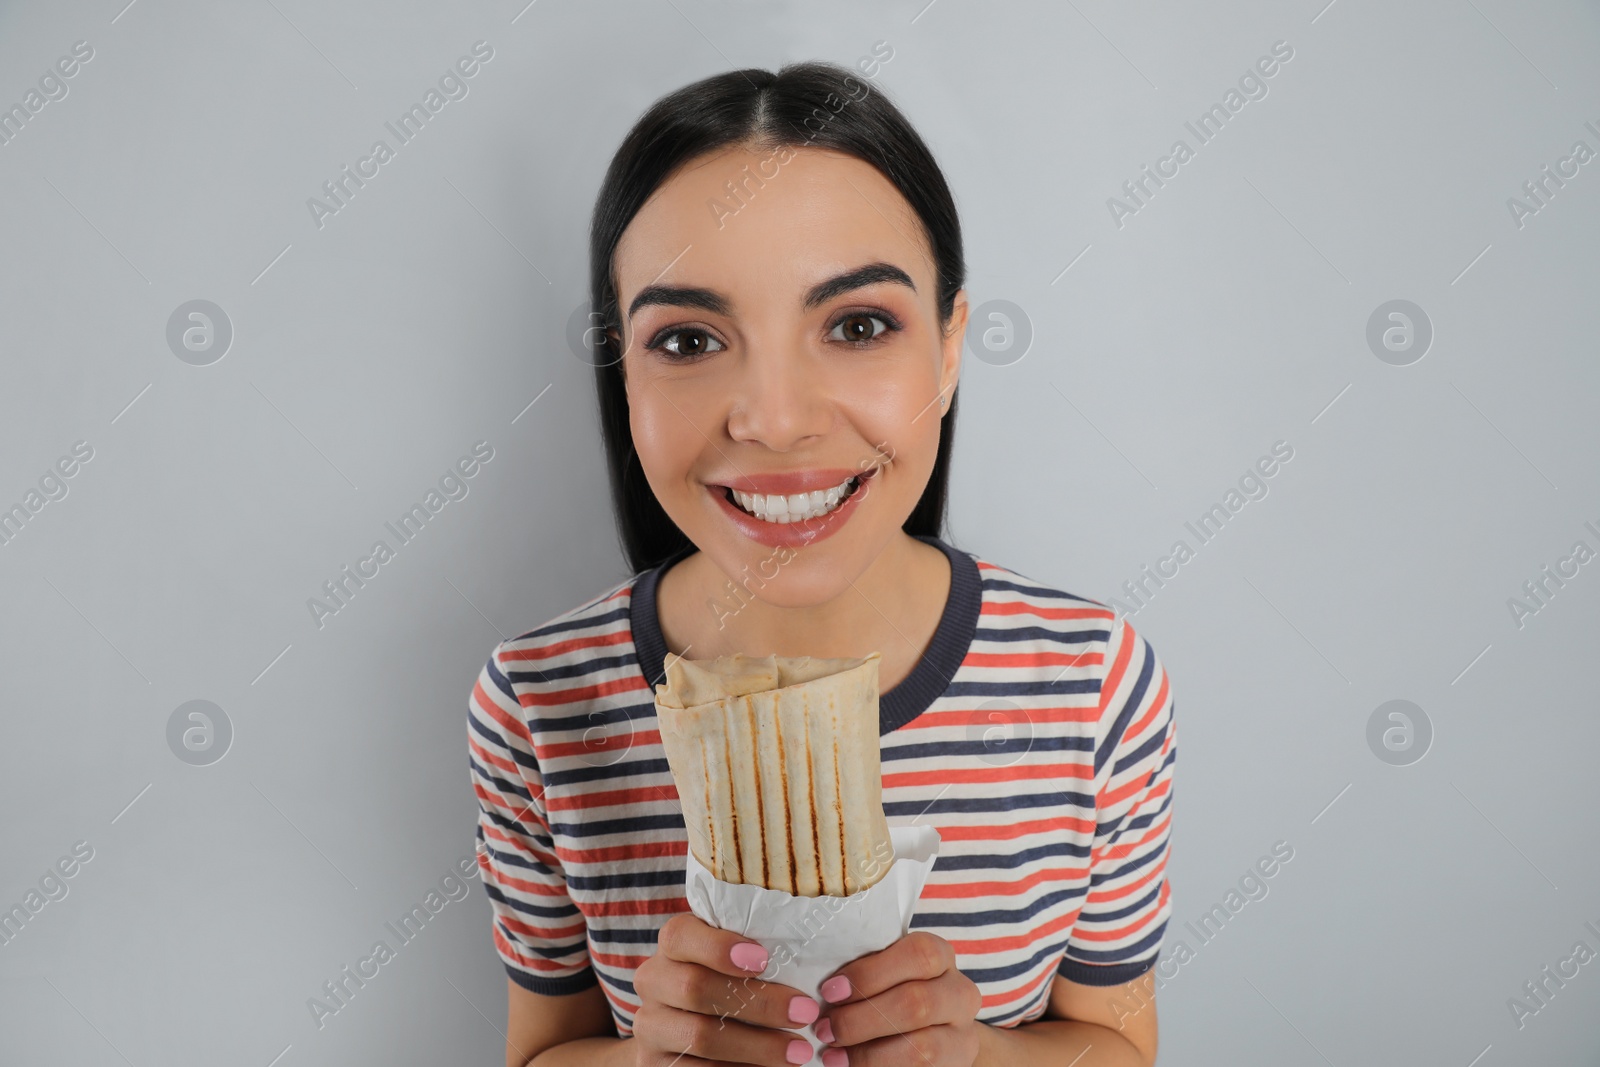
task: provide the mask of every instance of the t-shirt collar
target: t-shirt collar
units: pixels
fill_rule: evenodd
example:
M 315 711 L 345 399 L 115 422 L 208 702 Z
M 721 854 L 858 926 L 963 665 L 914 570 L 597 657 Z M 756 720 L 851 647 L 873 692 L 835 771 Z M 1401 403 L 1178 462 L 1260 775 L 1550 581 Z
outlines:
M 949 596 L 930 644 L 907 677 L 879 697 L 880 736 L 892 732 L 917 717 L 945 691 L 966 656 L 976 632 L 982 604 L 981 580 L 975 557 L 931 536 L 913 535 L 945 552 L 952 568 Z M 697 550 L 691 543 L 661 564 L 635 578 L 630 601 L 630 624 L 638 663 L 652 690 L 663 681 L 667 650 L 659 626 L 656 592 L 661 575 L 677 562 Z

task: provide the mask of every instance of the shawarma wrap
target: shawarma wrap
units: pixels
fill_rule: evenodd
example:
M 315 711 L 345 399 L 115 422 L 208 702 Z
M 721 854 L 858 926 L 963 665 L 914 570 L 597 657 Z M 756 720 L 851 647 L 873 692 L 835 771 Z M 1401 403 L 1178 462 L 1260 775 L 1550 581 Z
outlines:
M 704 660 L 670 659 L 664 684 L 655 686 L 655 702 L 662 741 L 682 805 L 690 847 L 696 859 L 722 881 L 757 885 L 801 896 L 849 896 L 882 880 L 894 856 L 883 805 L 879 750 L 878 675 L 880 652 L 862 658 L 752 657 L 739 654 Z

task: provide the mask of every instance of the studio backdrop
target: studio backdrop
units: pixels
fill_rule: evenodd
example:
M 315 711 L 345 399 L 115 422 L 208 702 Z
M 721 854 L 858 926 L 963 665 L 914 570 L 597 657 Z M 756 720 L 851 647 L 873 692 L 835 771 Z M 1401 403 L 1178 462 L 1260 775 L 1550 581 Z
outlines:
M 322 1065 L 502 1062 L 507 989 L 474 856 L 476 808 L 467 767 L 466 698 L 489 651 L 628 578 L 609 501 L 587 339 L 587 221 L 607 160 L 641 111 L 665 92 L 714 72 L 818 58 L 853 67 L 905 111 L 946 171 L 962 216 L 970 302 L 947 540 L 1114 609 L 1161 651 L 1183 724 L 1169 876 L 1173 910 L 1156 970 L 1163 1067 L 1239 1064 L 1593 1065 L 1600 1052 L 1600 864 L 1595 847 L 1600 548 L 1596 242 L 1600 237 L 1600 20 L 1594 3 L 1442 0 L 1173 4 L 707 2 L 236 3 L 103 2 L 0 7 L 0 1063 Z M 360 985 L 344 977 L 382 941 L 391 951 Z

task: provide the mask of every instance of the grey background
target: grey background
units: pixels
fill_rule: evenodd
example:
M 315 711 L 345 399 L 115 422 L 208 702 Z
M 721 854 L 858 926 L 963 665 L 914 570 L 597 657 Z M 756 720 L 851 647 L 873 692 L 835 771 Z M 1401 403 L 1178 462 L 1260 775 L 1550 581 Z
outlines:
M 9 909 L 79 840 L 95 854 L 0 954 L 0 1062 L 23 1064 L 500 1063 L 506 994 L 481 886 L 449 905 L 320 1031 L 305 1004 L 472 850 L 475 810 L 465 760 L 465 699 L 492 644 L 581 604 L 627 576 L 608 511 L 589 369 L 567 350 L 565 324 L 585 298 L 585 228 L 599 178 L 622 133 L 658 95 L 717 70 L 819 57 L 852 65 L 881 39 L 894 53 L 877 78 L 931 143 L 962 209 L 972 301 L 1011 300 L 1032 325 L 1029 351 L 965 360 L 953 482 L 952 542 L 1039 580 L 1103 600 L 1159 558 L 1280 439 L 1295 456 L 1132 617 L 1171 671 L 1181 727 L 1169 934 L 1196 950 L 1159 992 L 1163 1064 L 1593 1064 L 1600 1055 L 1600 962 L 1591 962 L 1519 1030 L 1506 1001 L 1600 926 L 1593 664 L 1600 563 L 1590 562 L 1519 628 L 1506 602 L 1600 523 L 1594 307 L 1600 161 L 1591 162 L 1519 229 L 1506 202 L 1579 139 L 1600 150 L 1600 23 L 1594 3 L 1324 1 L 1190 5 L 730 3 L 209 4 L 116 1 L 0 8 L 0 103 L 10 106 L 78 39 L 95 55 L 1 152 L 0 505 L 11 507 L 80 439 L 95 455 L 0 553 L 0 904 Z M 495 53 L 456 99 L 319 230 L 305 204 L 480 39 Z M 320 629 L 305 605 L 481 439 L 495 455 L 424 531 Z M 1114 225 L 1106 201 L 1159 157 L 1279 39 L 1294 58 L 1134 216 Z M 1424 359 L 1393 367 L 1367 347 L 1367 318 L 1393 298 L 1420 304 L 1436 333 Z M 167 347 L 168 316 L 195 298 L 218 303 L 235 331 L 224 359 L 197 368 Z M 218 704 L 234 732 L 224 759 L 195 767 L 168 749 L 168 719 L 192 699 Z M 1395 698 L 1420 706 L 1434 733 L 1424 759 L 1395 767 L 1367 746 L 1368 718 Z M 1208 945 L 1185 933 L 1279 840 L 1295 855 Z

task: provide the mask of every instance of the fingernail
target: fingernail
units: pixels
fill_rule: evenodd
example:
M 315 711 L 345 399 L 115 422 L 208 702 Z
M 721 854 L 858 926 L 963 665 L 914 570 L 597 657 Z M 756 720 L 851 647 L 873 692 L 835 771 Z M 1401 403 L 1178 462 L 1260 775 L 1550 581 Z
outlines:
M 847 1067 L 848 1057 L 845 1051 L 841 1049 L 828 1049 L 823 1051 L 821 1059 L 824 1067 Z
M 842 975 L 836 975 L 822 984 L 820 991 L 824 999 L 830 1003 L 835 1003 L 843 1000 L 850 996 L 851 988 L 848 979 Z
M 799 1025 L 811 1024 L 818 1017 L 820 1010 L 816 1002 L 810 998 L 802 995 L 791 998 L 788 1011 L 791 1021 Z
M 814 1030 L 818 1039 L 826 1044 L 830 1044 L 834 1043 L 834 1036 L 830 1018 L 824 1018 L 815 1026 Z
M 798 1065 L 807 1063 L 812 1058 L 812 1048 L 808 1041 L 801 1039 L 795 1039 L 790 1042 L 786 1051 L 786 1058 L 788 1063 Z
M 768 963 L 768 952 L 758 944 L 751 942 L 741 942 L 732 947 L 730 954 L 731 961 L 736 966 L 748 971 L 760 972 L 764 970 Z

